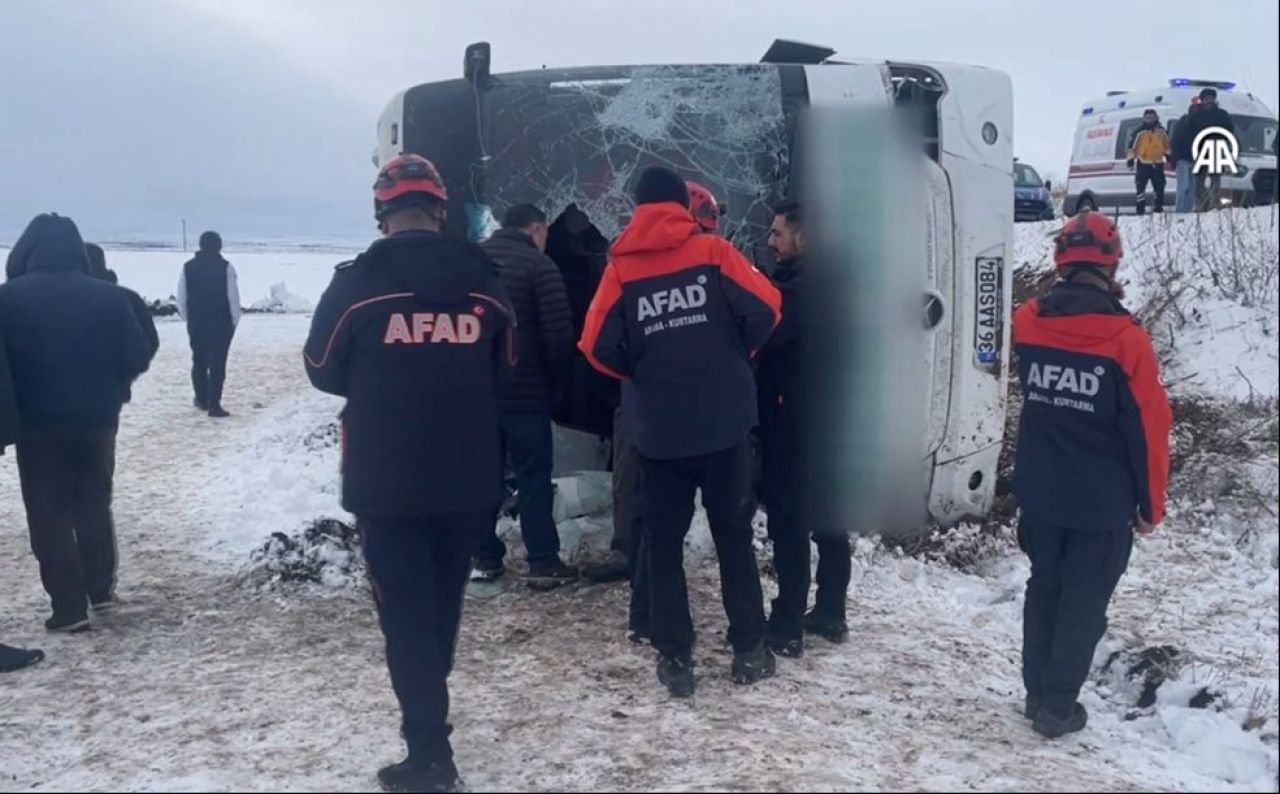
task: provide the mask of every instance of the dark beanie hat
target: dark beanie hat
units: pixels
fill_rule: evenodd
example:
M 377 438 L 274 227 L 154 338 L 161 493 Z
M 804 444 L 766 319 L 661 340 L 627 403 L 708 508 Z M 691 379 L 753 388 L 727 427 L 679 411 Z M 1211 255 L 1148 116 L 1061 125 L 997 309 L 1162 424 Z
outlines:
M 222 248 L 222 240 L 219 234 L 214 231 L 206 231 L 201 234 L 199 240 L 199 250 L 212 253 L 219 253 Z
M 655 166 L 647 168 L 640 176 L 635 187 L 635 201 L 637 205 L 671 202 L 679 203 L 687 209 L 691 204 L 684 179 L 670 169 Z

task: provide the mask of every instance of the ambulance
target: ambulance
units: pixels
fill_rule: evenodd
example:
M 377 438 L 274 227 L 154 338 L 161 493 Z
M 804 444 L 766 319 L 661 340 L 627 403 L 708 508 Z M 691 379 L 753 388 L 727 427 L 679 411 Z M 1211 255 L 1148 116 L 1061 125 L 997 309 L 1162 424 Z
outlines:
M 1136 212 L 1135 169 L 1126 164 L 1127 149 L 1147 109 L 1155 109 L 1172 139 L 1177 123 L 1203 88 L 1210 87 L 1217 89 L 1219 105 L 1232 116 L 1239 145 L 1238 173 L 1222 176 L 1222 203 L 1246 206 L 1271 203 L 1274 196 L 1277 166 L 1275 151 L 1277 124 L 1275 113 L 1250 92 L 1238 89 L 1236 83 L 1175 77 L 1165 87 L 1136 91 L 1114 91 L 1084 104 L 1078 119 L 1068 177 L 1064 213 L 1070 215 L 1084 209 L 1121 213 Z M 1166 165 L 1165 206 L 1172 211 L 1177 186 L 1174 165 Z
M 804 156 L 796 120 L 805 109 L 846 105 L 900 109 L 919 120 L 916 145 L 925 200 L 918 274 L 925 291 L 911 309 L 927 331 L 927 386 L 918 398 L 893 410 L 913 412 L 919 454 L 930 474 L 919 495 L 918 524 L 901 530 L 908 533 L 987 514 L 993 505 L 1004 426 L 1008 370 L 1013 207 L 1012 86 L 1007 74 L 976 66 L 841 58 L 829 48 L 778 40 L 759 63 L 690 65 L 586 66 L 491 74 L 488 44 L 468 47 L 461 78 L 413 86 L 393 97 L 378 121 L 375 166 L 403 152 L 419 153 L 435 162 L 449 188 L 449 232 L 480 241 L 492 232 L 504 207 L 531 201 L 553 218 L 546 251 L 562 270 L 579 330 L 608 256 L 608 246 L 632 212 L 630 190 L 636 173 L 651 164 L 663 164 L 709 187 L 722 205 L 721 232 L 763 271 L 773 267 L 765 239 L 774 206 L 787 196 L 795 165 Z M 558 467 L 604 466 L 616 390 L 583 367 L 556 410 Z

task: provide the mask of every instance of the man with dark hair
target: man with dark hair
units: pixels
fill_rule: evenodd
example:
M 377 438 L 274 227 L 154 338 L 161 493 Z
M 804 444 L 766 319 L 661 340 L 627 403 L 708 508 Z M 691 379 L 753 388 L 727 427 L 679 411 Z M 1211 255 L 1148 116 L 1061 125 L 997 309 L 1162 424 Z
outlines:
M 1193 122 L 1189 131 L 1191 142 L 1203 131 L 1212 128 L 1219 128 L 1229 133 L 1235 133 L 1234 123 L 1230 114 L 1218 104 L 1218 95 L 1216 89 L 1207 86 L 1199 94 L 1199 111 L 1192 116 Z M 1197 211 L 1201 212 L 1221 207 L 1221 174 L 1197 173 L 1192 176 L 1197 189 Z
M 150 366 L 150 350 L 123 290 L 88 275 L 88 257 L 79 232 L 72 220 L 54 214 L 35 217 L 11 252 L 7 268 L 11 279 L 0 288 L 0 328 L 19 409 L 20 430 L 17 446 L 17 461 L 34 553 L 54 610 L 45 627 L 52 632 L 75 632 L 89 628 L 89 609 L 99 612 L 115 607 L 117 551 L 111 508 L 117 428 L 130 383 Z
M 814 509 L 813 494 L 807 494 L 804 473 L 808 461 L 804 441 L 815 402 L 808 386 L 811 374 L 804 371 L 807 311 L 813 311 L 807 291 L 809 262 L 806 256 L 809 244 L 800 203 L 791 200 L 777 206 L 767 242 L 778 263 L 771 279 L 782 295 L 782 321 L 761 351 L 757 373 L 762 467 L 761 493 L 768 515 L 768 533 L 773 542 L 779 593 L 773 604 L 768 627 L 768 643 L 777 654 L 792 658 L 803 655 L 805 631 L 838 644 L 847 639 L 846 603 L 851 575 L 851 547 L 847 533 L 840 528 L 811 526 L 821 512 Z M 814 609 L 806 614 L 811 577 L 810 537 L 818 545 L 817 591 Z
M 1160 122 L 1157 111 L 1150 108 L 1144 111 L 1143 122 L 1132 136 L 1127 149 L 1127 165 L 1135 168 L 1136 214 L 1144 215 L 1146 204 L 1146 188 L 1149 183 L 1155 192 L 1154 213 L 1163 213 L 1166 180 L 1165 175 L 1165 162 L 1171 155 L 1171 141 Z
M 217 232 L 206 231 L 199 237 L 199 252 L 184 265 L 177 292 L 178 311 L 186 322 L 193 357 L 192 378 L 195 407 L 216 419 L 230 416 L 221 405 L 229 348 L 241 315 L 236 270 L 221 254 L 223 241 Z
M 551 411 L 566 365 L 573 351 L 574 331 L 564 280 L 555 262 L 544 254 L 548 230 L 546 214 L 532 204 L 518 204 L 506 210 L 500 230 L 481 246 L 498 266 L 502 284 L 515 311 L 516 366 L 501 386 L 499 401 L 501 434 L 506 458 L 516 477 L 521 532 L 526 546 L 529 570 L 527 580 L 531 587 L 546 590 L 577 579 L 578 571 L 561 560 L 559 538 L 553 516 L 553 441 Z M 506 546 L 492 530 L 476 553 L 475 578 L 490 581 L 502 575 Z
M 692 652 L 694 637 L 683 566 L 684 542 L 695 510 L 694 495 L 700 489 L 719 557 L 723 600 L 730 624 L 728 636 L 734 651 L 732 678 L 738 684 L 752 684 L 775 674 L 776 661 L 764 642 L 763 595 L 753 548 L 751 486 L 748 435 L 757 420 L 750 360 L 779 322 L 780 298 L 776 289 L 722 237 L 702 233 L 692 214 L 685 181 L 668 169 L 653 166 L 642 173 L 635 188 L 636 209 L 631 221 L 612 246 L 611 258 L 589 310 L 579 347 L 596 369 L 622 381 L 624 411 L 629 412 L 641 460 L 646 532 L 649 543 L 651 641 L 659 653 L 658 678 L 675 697 L 691 697 L 695 687 Z
M 403 717 L 402 734 L 408 749 L 408 759 L 378 771 L 381 787 L 388 792 L 447 792 L 461 786 L 450 741 L 448 676 L 452 668 L 468 572 L 477 541 L 490 530 L 501 498 L 502 463 L 499 430 L 499 383 L 514 360 L 509 331 L 513 317 L 493 262 L 475 245 L 443 235 L 448 194 L 435 166 L 423 157 L 407 153 L 386 163 L 375 182 L 375 215 L 385 235 L 352 262 L 340 263 L 316 310 L 304 350 L 306 372 L 317 389 L 343 397 L 342 503 L 357 519 L 386 648 L 386 662 Z

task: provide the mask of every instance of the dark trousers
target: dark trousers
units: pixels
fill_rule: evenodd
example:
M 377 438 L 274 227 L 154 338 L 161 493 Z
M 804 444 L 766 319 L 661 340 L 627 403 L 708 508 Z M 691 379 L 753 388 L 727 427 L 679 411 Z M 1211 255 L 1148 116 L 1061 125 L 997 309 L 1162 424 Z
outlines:
M 1155 192 L 1154 212 L 1163 212 L 1166 179 L 1163 164 L 1154 164 L 1138 163 L 1136 169 L 1136 214 L 1144 214 L 1146 203 L 1146 192 L 1149 182 Z
M 629 557 L 636 542 L 631 536 L 631 530 L 635 523 L 632 516 L 633 505 L 639 499 L 640 461 L 638 452 L 634 447 L 631 429 L 625 420 L 621 406 L 614 413 L 612 444 L 612 474 L 613 532 L 611 546 L 613 550 Z
M 690 611 L 683 562 L 684 543 L 695 509 L 695 492 L 700 489 L 718 556 L 724 607 L 729 619 L 729 640 L 736 653 L 752 650 L 763 641 L 765 625 L 762 590 L 753 547 L 752 513 L 749 450 L 746 440 L 726 451 L 686 458 L 658 460 L 642 457 L 645 532 L 649 545 L 650 624 L 652 644 L 664 657 L 689 658 L 695 637 Z
M 800 478 L 801 462 L 794 449 L 785 444 L 774 443 L 767 435 L 762 439 L 763 466 L 762 495 L 768 514 L 768 532 L 772 541 L 779 593 L 773 602 L 769 622 L 769 632 L 786 640 L 803 636 L 803 622 L 811 581 L 810 538 L 816 543 L 818 550 L 816 613 L 834 620 L 845 620 L 847 597 L 852 571 L 850 542 L 847 534 L 839 530 L 812 532 L 804 518 Z
M 220 406 L 222 397 L 226 374 L 226 365 L 230 347 L 234 334 L 234 327 L 208 329 L 188 327 L 189 338 L 192 354 L 192 382 L 195 399 L 202 403 L 211 407 Z
M 1094 652 L 1107 627 L 1107 611 L 1110 599 L 1129 561 L 1134 532 L 1079 531 L 1023 519 L 1018 528 L 1019 544 L 1031 559 L 1031 575 L 1027 585 L 1024 613 L 1023 678 L 1029 696 L 1056 715 L 1069 715 L 1089 674 Z
M 360 519 L 359 526 L 380 623 L 386 642 L 386 658 L 392 684 L 403 713 L 402 732 L 411 757 L 431 761 L 451 760 L 448 679 L 452 668 L 466 582 L 476 541 L 488 530 L 492 520 L 492 511 L 474 514 L 420 519 Z
M 111 514 L 112 483 L 115 465 L 116 428 L 84 429 L 61 428 L 24 430 L 17 445 L 17 459 L 33 552 L 39 564 L 42 581 L 57 615 L 75 618 L 86 615 L 88 601 L 100 602 L 113 598 L 117 563 L 116 537 Z
M 552 482 L 554 451 L 551 417 L 549 413 L 506 413 L 499 418 L 504 454 L 515 477 L 522 537 L 526 547 L 528 561 L 532 564 L 557 558 L 560 551 L 560 541 L 553 515 L 554 492 Z M 505 556 L 506 546 L 497 534 L 495 519 L 476 556 L 488 561 L 500 562 Z
M 612 494 L 613 502 L 613 535 L 611 547 L 626 557 L 629 568 L 631 591 L 629 611 L 629 629 L 643 636 L 650 635 L 649 547 L 644 528 L 644 502 L 642 465 L 640 453 L 633 443 L 631 430 L 620 408 L 615 411 L 613 438 Z

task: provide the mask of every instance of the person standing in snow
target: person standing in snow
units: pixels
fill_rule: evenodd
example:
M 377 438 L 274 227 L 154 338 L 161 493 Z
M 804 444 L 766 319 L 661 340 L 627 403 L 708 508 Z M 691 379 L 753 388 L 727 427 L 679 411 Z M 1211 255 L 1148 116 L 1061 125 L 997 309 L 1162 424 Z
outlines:
M 732 677 L 738 684 L 751 684 L 775 674 L 776 661 L 764 642 L 763 594 L 753 547 L 751 486 L 748 435 L 757 420 L 750 360 L 778 323 L 781 299 L 776 289 L 722 237 L 699 233 L 684 180 L 668 169 L 653 166 L 642 173 L 635 189 L 636 210 L 629 224 L 612 246 L 611 259 L 589 309 L 579 348 L 598 371 L 622 381 L 624 411 L 628 411 L 641 459 L 646 535 L 649 541 L 651 642 L 659 653 L 658 678 L 675 697 L 691 697 L 695 687 L 692 654 L 694 637 L 683 566 L 684 542 L 695 510 L 694 493 L 700 489 L 719 557 L 724 605 L 730 621 L 729 638 L 734 650 Z
M 850 541 L 846 532 L 827 527 L 817 531 L 810 524 L 817 512 L 805 494 L 804 422 L 815 405 L 808 388 L 809 375 L 803 368 L 808 307 L 808 242 L 800 203 L 787 200 L 776 209 L 767 242 L 778 263 L 771 277 L 782 296 L 782 321 L 760 353 L 757 378 L 762 465 L 761 494 L 768 513 L 768 534 L 773 541 L 779 593 L 772 605 L 768 630 L 769 644 L 778 655 L 795 658 L 804 654 L 803 634 L 809 632 L 839 645 L 847 640 L 846 605 L 852 570 Z M 811 577 L 810 550 L 811 537 L 818 549 L 817 590 L 814 609 L 806 614 Z
M 1203 131 L 1215 127 L 1231 133 L 1235 132 L 1234 122 L 1229 112 L 1222 108 L 1218 102 L 1218 94 L 1215 88 L 1205 87 L 1199 94 L 1199 111 L 1193 115 L 1189 131 L 1191 142 Z M 1221 208 L 1221 174 L 1193 174 L 1193 180 L 1197 187 L 1197 211 L 1202 212 Z
M 584 569 L 583 574 L 587 580 L 598 583 L 629 579 L 631 587 L 628 627 L 631 640 L 638 643 L 649 641 L 649 589 L 648 544 L 644 534 L 642 477 L 640 467 L 640 454 L 633 441 L 634 432 L 627 422 L 627 412 L 620 406 L 615 410 L 612 440 L 613 533 L 610 558 L 599 564 Z M 712 192 L 700 183 L 690 180 L 685 183 L 690 201 L 690 211 L 702 234 L 719 234 L 721 207 Z
M 386 791 L 452 791 L 460 785 L 450 742 L 448 676 L 452 667 L 467 577 L 478 541 L 490 531 L 502 496 L 502 451 L 499 430 L 499 384 L 515 361 L 512 314 L 495 265 L 478 246 L 442 235 L 448 194 L 435 166 L 423 157 L 406 153 L 384 165 L 375 184 L 375 214 L 385 235 L 355 260 L 339 265 L 315 312 L 304 351 L 306 373 L 316 389 L 347 398 L 342 414 L 342 505 L 357 518 L 386 648 L 391 680 L 403 714 L 402 731 L 409 757 L 377 773 Z
M 159 337 L 151 313 L 142 297 L 137 292 L 118 285 L 118 276 L 106 266 L 105 253 L 98 244 L 88 243 L 86 247 L 90 275 L 117 286 L 124 292 L 143 332 L 149 353 L 148 358 L 153 358 L 159 348 Z
M 177 289 L 177 305 L 180 316 L 186 321 L 193 359 L 192 380 L 195 407 L 214 418 L 224 418 L 230 416 L 221 405 L 229 350 L 241 314 L 240 299 L 235 268 L 221 255 L 223 242 L 218 232 L 206 231 L 199 237 L 199 252 L 184 265 Z
M 560 558 L 560 541 L 553 515 L 553 476 L 554 452 L 551 409 L 574 345 L 574 329 L 563 278 L 555 262 L 544 254 L 548 231 L 546 215 L 534 205 L 520 204 L 506 210 L 501 229 L 481 246 L 498 266 L 502 284 L 516 312 L 515 336 L 518 361 L 510 377 L 503 382 L 500 395 L 500 419 L 504 451 L 516 478 L 521 531 L 526 546 L 529 568 L 527 582 L 536 589 L 549 589 L 578 579 L 578 569 L 565 564 Z M 506 546 L 493 530 L 479 548 L 474 565 L 477 580 L 493 581 L 502 575 Z
M 1026 689 L 1025 713 L 1038 733 L 1051 739 L 1084 729 L 1088 714 L 1077 698 L 1089 672 L 1096 645 L 1106 632 L 1108 603 L 1129 561 L 1135 533 L 1149 535 L 1162 520 L 1169 467 L 1169 437 L 1172 415 L 1150 338 L 1114 295 L 1115 274 L 1124 251 L 1116 224 L 1097 212 L 1083 212 L 1068 220 L 1056 237 L 1054 258 L 1060 279 L 1045 296 L 1026 303 L 1015 313 L 1013 335 L 1024 399 L 1016 454 L 1014 489 L 1021 511 L 1017 540 L 1032 562 L 1024 610 L 1023 676 Z
M 1195 118 L 1200 109 L 1198 97 L 1192 100 L 1186 113 L 1175 122 L 1171 144 L 1171 156 L 1175 165 L 1176 190 L 1175 195 L 1175 212 L 1180 213 L 1191 213 L 1196 205 L 1196 179 L 1193 174 L 1194 157 L 1192 151 L 1192 145 L 1195 132 Z
M 49 213 L 35 218 L 12 249 L 7 267 L 9 281 L 0 287 L 0 326 L 17 401 L 20 425 L 17 460 L 33 549 L 54 610 L 45 627 L 52 632 L 74 632 L 90 628 L 89 609 L 99 612 L 115 607 L 117 551 L 111 508 L 117 428 L 130 383 L 148 368 L 152 354 L 124 291 L 89 275 L 87 254 L 78 229 L 70 219 Z
M 0 456 L 4 455 L 7 448 L 18 441 L 20 433 L 20 419 L 17 398 L 14 389 L 1 329 L 0 331 Z M 43 660 L 44 656 L 43 651 L 21 649 L 0 643 L 0 672 L 13 672 L 35 664 Z M 0 329 L 4 327 L 0 320 Z
M 1154 213 L 1163 213 L 1166 180 L 1164 171 L 1166 159 L 1170 157 L 1172 150 L 1170 138 L 1160 122 L 1158 114 L 1154 109 L 1146 109 L 1143 115 L 1143 122 L 1135 132 L 1127 151 L 1127 166 L 1136 168 L 1135 176 L 1136 190 L 1136 214 L 1144 215 L 1146 204 L 1146 188 L 1149 183 L 1155 192 Z

